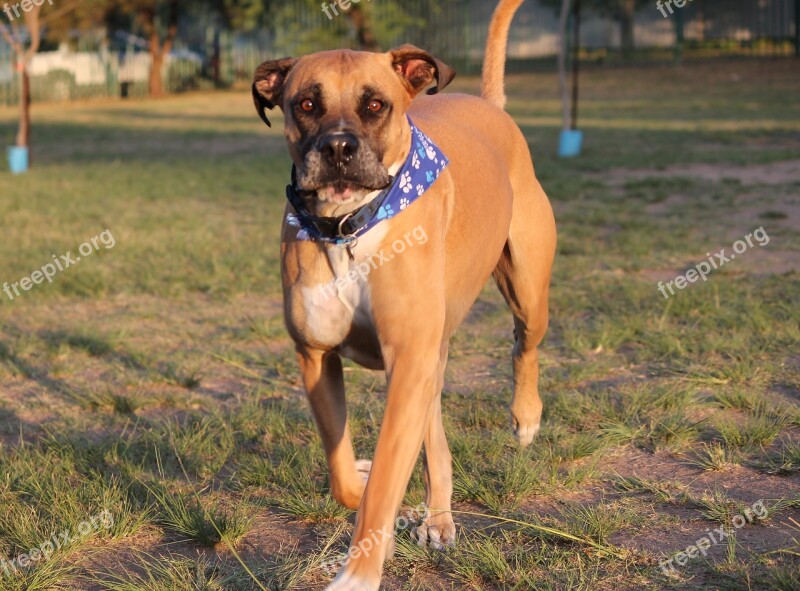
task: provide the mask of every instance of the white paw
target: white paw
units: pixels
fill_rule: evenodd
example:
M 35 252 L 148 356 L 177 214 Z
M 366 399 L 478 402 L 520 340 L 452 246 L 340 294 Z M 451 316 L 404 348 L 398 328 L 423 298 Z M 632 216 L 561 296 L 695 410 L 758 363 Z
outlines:
M 530 445 L 540 430 L 540 424 L 538 423 L 534 425 L 520 425 L 514 420 L 513 430 L 521 446 L 526 447 Z
M 356 461 L 356 469 L 358 473 L 363 479 L 365 484 L 368 480 L 372 465 L 372 460 L 361 459 Z
M 353 575 L 349 575 L 343 570 L 330 585 L 326 587 L 325 591 L 379 591 L 379 584 L 372 584 L 364 580 Z
M 456 529 L 451 512 L 428 516 L 419 526 L 412 530 L 412 538 L 417 540 L 418 545 L 423 547 L 428 546 L 436 550 L 443 550 L 447 547 L 451 547 L 455 545 L 456 537 Z

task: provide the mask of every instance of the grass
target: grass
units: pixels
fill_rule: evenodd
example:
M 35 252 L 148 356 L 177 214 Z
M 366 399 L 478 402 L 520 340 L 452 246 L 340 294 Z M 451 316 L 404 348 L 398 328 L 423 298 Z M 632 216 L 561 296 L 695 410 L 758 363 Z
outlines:
M 542 430 L 532 448 L 519 450 L 508 430 L 512 322 L 500 295 L 489 285 L 452 344 L 443 405 L 453 462 L 458 547 L 443 554 L 420 548 L 402 531 L 384 577 L 386 589 L 676 590 L 716 580 L 717 589 L 793 590 L 800 565 L 797 524 L 800 513 L 800 371 L 796 351 L 800 337 L 797 175 L 772 175 L 768 166 L 796 162 L 800 138 L 798 62 L 741 60 L 648 69 L 587 69 L 582 82 L 581 128 L 586 132 L 586 154 L 572 161 L 554 157 L 560 125 L 555 76 L 546 73 L 509 77 L 509 109 L 530 142 L 538 173 L 556 208 L 560 240 L 551 293 L 551 325 L 541 352 Z M 34 171 L 20 178 L 0 172 L 0 253 L 0 282 L 14 282 L 108 228 L 117 242 L 11 302 L 0 293 L 0 557 L 7 561 L 109 509 L 114 525 L 94 530 L 0 586 L 15 591 L 75 590 L 154 591 L 323 588 L 331 580 L 320 565 L 346 550 L 355 515 L 332 500 L 323 455 L 282 320 L 279 235 L 289 163 L 279 123 L 270 131 L 260 124 L 244 91 L 177 96 L 158 101 L 75 103 L 52 109 L 34 105 Z M 382 375 L 344 364 L 356 456 L 371 458 L 381 421 L 385 391 Z M 656 565 L 761 499 L 771 512 L 669 579 Z M 771 239 L 665 301 L 657 281 L 668 281 L 762 225 Z M 415 506 L 426 498 L 418 465 L 404 503 Z M 11 134 L 16 111 L 0 109 L 0 131 Z M 477 79 L 458 79 L 454 88 L 475 92 Z
M 251 518 L 245 514 L 246 508 L 237 508 L 232 511 L 223 510 L 218 503 L 206 508 L 192 494 L 180 492 L 174 493 L 155 487 L 150 489 L 157 502 L 158 508 L 157 522 L 170 530 L 202 545 L 213 547 L 220 544 L 235 545 L 248 531 L 252 523 Z
M 723 471 L 730 468 L 736 464 L 737 457 L 736 452 L 725 446 L 719 443 L 713 443 L 704 446 L 696 450 L 693 455 L 687 458 L 688 463 L 707 471 Z
M 778 474 L 790 474 L 800 472 L 800 443 L 793 441 L 788 441 L 779 450 L 766 454 L 766 458 L 760 458 L 754 461 L 753 465 L 769 473 Z
M 139 572 L 122 565 L 121 571 L 111 575 L 105 574 L 97 574 L 91 579 L 110 591 L 220 591 L 224 588 L 219 578 L 214 573 L 213 567 L 203 560 L 195 561 L 180 557 L 164 557 L 140 556 L 138 562 Z
M 754 449 L 766 446 L 773 442 L 785 427 L 779 422 L 763 417 L 745 420 L 742 425 L 729 418 L 723 418 L 717 421 L 715 428 L 719 437 L 728 449 Z
M 633 523 L 634 515 L 627 515 L 623 510 L 605 502 L 591 506 L 579 505 L 566 508 L 562 514 L 562 519 L 565 520 L 573 534 L 590 539 L 602 544 L 606 544 L 610 535 L 616 533 L 624 526 Z

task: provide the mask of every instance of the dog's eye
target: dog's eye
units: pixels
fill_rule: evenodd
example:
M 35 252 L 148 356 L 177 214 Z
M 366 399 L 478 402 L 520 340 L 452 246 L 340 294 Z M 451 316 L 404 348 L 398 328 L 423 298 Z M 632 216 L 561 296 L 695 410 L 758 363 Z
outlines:
M 313 101 L 309 99 L 304 99 L 300 104 L 300 108 L 305 112 L 311 112 L 315 109 L 315 105 Z
M 374 113 L 378 113 L 384 109 L 384 103 L 379 100 L 374 99 L 369 102 L 367 107 L 370 112 Z

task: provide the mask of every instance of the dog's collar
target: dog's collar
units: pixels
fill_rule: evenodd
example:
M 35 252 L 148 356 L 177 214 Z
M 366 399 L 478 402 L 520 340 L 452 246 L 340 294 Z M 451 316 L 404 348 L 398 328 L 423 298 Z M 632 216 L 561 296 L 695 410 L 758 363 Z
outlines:
M 292 183 L 286 187 L 287 198 L 297 214 L 289 220 L 292 225 L 299 226 L 305 234 L 301 239 L 337 243 L 346 243 L 355 239 L 362 228 L 366 227 L 376 215 L 397 178 L 391 177 L 386 187 L 371 201 L 354 211 L 339 217 L 325 217 L 313 215 L 306 207 L 304 197 L 314 195 L 314 191 L 303 191 L 298 187 L 296 179 L 296 167 L 292 166 Z
M 292 182 L 287 186 L 286 195 L 295 212 L 286 218 L 289 224 L 300 229 L 297 235 L 297 239 L 342 245 L 350 245 L 376 225 L 395 216 L 421 197 L 435 182 L 449 162 L 443 152 L 408 118 L 411 131 L 411 145 L 408 157 L 399 172 L 379 194 L 368 203 L 354 211 L 340 217 L 322 217 L 313 215 L 306 206 L 304 197 L 314 193 L 302 191 L 298 186 L 296 179 L 296 168 L 292 168 Z

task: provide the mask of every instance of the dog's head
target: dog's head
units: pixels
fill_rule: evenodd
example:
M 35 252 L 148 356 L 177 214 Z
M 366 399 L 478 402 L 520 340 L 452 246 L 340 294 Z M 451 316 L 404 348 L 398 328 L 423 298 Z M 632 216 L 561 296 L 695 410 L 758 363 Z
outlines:
M 290 154 L 297 168 L 297 180 L 301 190 L 314 192 L 320 201 L 339 205 L 359 201 L 372 191 L 384 188 L 390 180 L 389 167 L 403 156 L 408 147 L 398 140 L 405 124 L 405 114 L 413 98 L 434 82 L 436 86 L 427 92 L 434 95 L 449 84 L 455 76 L 454 70 L 426 52 L 410 44 L 385 53 L 373 53 L 342 50 L 317 53 L 299 59 L 289 58 L 265 62 L 257 69 L 253 85 L 253 95 L 257 111 L 266 124 L 270 124 L 264 109 L 281 108 L 284 112 L 286 136 Z

